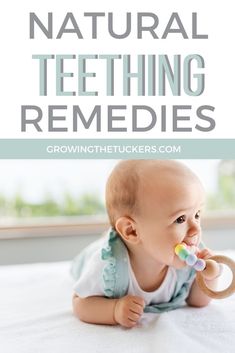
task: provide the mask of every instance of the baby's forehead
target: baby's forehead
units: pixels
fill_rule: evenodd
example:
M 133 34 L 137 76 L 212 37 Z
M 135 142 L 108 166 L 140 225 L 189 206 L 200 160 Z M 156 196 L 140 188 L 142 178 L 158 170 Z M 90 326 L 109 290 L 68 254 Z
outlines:
M 204 199 L 204 190 L 202 185 L 200 181 L 195 174 L 193 174 L 190 170 L 170 169 L 157 169 L 151 168 L 153 169 L 143 171 L 142 175 L 140 178 L 138 191 L 139 195 L 138 200 L 140 202 L 144 199 L 152 200 L 156 200 L 159 202 L 169 202 L 172 204 L 180 202 L 184 202 L 199 198 L 200 199 Z
M 149 165 L 147 164 L 142 166 L 142 167 L 139 171 L 139 187 L 147 185 L 154 187 L 164 187 L 162 186 L 168 187 L 170 183 L 170 185 L 182 186 L 186 184 L 192 183 L 196 183 L 200 184 L 200 180 L 198 178 L 191 170 L 186 167 L 182 165 L 176 164 L 160 164 L 156 163 L 156 164 Z

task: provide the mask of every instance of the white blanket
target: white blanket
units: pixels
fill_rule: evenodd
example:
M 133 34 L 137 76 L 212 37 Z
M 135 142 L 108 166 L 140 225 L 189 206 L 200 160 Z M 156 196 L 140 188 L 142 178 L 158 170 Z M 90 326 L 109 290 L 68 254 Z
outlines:
M 72 288 L 73 282 L 69 274 L 69 262 L 51 263 L 0 267 L 0 353 L 7 353 L 129 353 L 151 353 L 155 352 L 164 353 L 235 353 L 235 295 L 223 300 L 214 300 L 208 307 L 199 309 L 187 307 L 159 315 L 153 314 L 146 314 L 138 326 L 132 329 L 126 329 L 119 326 L 114 327 L 88 324 L 82 323 L 72 315 L 71 306 Z M 227 252 L 229 256 L 235 258 L 235 252 Z

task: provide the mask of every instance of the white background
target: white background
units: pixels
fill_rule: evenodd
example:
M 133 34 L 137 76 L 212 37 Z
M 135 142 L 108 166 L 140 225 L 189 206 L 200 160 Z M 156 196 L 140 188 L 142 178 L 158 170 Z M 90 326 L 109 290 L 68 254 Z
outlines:
M 88 0 L 82 2 L 70 0 L 64 2 L 56 1 L 32 1 L 28 0 L 16 1 L 1 2 L 0 8 L 1 61 L 1 82 L 0 91 L 1 99 L 0 128 L 0 138 L 134 138 L 187 138 L 191 137 L 200 138 L 234 138 L 234 110 L 233 106 L 234 96 L 234 64 L 235 60 L 234 43 L 234 14 L 232 1 L 210 1 L 200 0 L 193 2 L 186 0 L 179 0 L 175 2 L 168 0 L 159 2 L 146 0 L 141 3 L 120 1 L 114 2 L 103 0 L 96 2 Z M 172 97 L 171 93 L 164 97 L 138 97 L 135 92 L 131 97 L 114 96 L 109 98 L 104 95 L 104 77 L 102 77 L 102 68 L 99 64 L 92 68 L 97 74 L 97 78 L 91 79 L 92 86 L 99 88 L 101 94 L 97 97 L 56 97 L 55 92 L 54 70 L 55 66 L 48 66 L 49 78 L 49 84 L 48 97 L 39 97 L 38 72 L 38 62 L 32 59 L 33 54 L 57 54 L 131 54 L 133 57 L 138 54 L 166 54 L 170 55 L 179 54 L 183 57 L 189 54 L 197 53 L 203 56 L 205 60 L 206 87 L 203 95 L 199 97 L 189 97 L 184 94 L 180 97 Z M 158 115 L 160 105 L 167 105 L 169 112 L 168 117 L 169 131 L 161 134 L 159 124 L 151 131 L 143 133 L 130 133 L 130 117 L 126 116 L 127 121 L 121 125 L 129 127 L 129 133 L 107 133 L 107 121 L 106 108 L 108 104 L 127 105 L 144 104 L 155 108 Z M 159 25 L 156 31 L 160 38 L 172 12 L 178 12 L 188 35 L 191 36 L 191 12 L 198 12 L 198 32 L 209 35 L 209 40 L 185 40 L 178 34 L 170 34 L 165 40 L 159 39 L 153 39 L 147 32 L 142 40 L 137 40 L 136 27 L 136 12 L 155 12 L 159 18 Z M 216 121 L 216 129 L 211 132 L 203 133 L 193 129 L 193 133 L 174 133 L 170 132 L 171 120 L 170 107 L 174 104 L 189 104 L 196 108 L 201 105 L 208 104 L 216 107 L 213 117 Z M 73 12 L 85 40 L 77 39 L 76 34 L 66 34 L 59 40 L 49 40 L 37 31 L 35 40 L 29 39 L 29 12 L 34 12 L 43 20 L 47 20 L 47 12 L 53 12 L 55 37 L 67 12 Z M 117 40 L 110 38 L 107 29 L 107 16 L 98 20 L 98 40 L 91 40 L 91 19 L 83 16 L 84 12 L 96 12 L 113 12 L 116 31 L 122 32 L 126 12 L 132 12 L 132 33 L 127 39 Z M 92 107 L 99 103 L 104 107 L 102 119 L 102 132 L 98 134 L 93 126 L 84 133 L 84 129 L 77 132 L 72 132 L 71 122 L 72 120 L 71 105 L 80 105 L 85 114 L 91 111 Z M 37 105 L 43 108 L 44 114 L 42 126 L 43 133 L 36 132 L 32 128 L 26 133 L 20 133 L 20 105 Z M 56 125 L 68 127 L 69 132 L 57 133 L 47 133 L 47 114 L 46 109 L 49 104 L 55 104 L 68 105 L 65 122 Z M 67 88 L 77 89 L 75 61 L 65 69 L 74 69 L 75 78 L 69 78 Z M 191 114 L 191 122 L 186 124 L 193 127 L 199 120 Z

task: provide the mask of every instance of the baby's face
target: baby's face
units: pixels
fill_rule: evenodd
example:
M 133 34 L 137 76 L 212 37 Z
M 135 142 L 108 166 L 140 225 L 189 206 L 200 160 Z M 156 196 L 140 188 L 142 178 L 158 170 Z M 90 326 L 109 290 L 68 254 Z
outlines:
M 159 180 L 159 176 L 153 175 L 145 184 L 142 191 L 142 201 L 140 207 L 140 212 L 137 218 L 138 224 L 138 228 L 141 238 L 142 245 L 146 253 L 160 263 L 180 268 L 186 265 L 175 255 L 174 250 L 175 246 L 179 243 L 184 242 L 190 246 L 199 244 L 201 237 L 201 233 L 200 220 L 202 207 L 204 203 L 204 191 L 201 184 L 196 178 L 188 176 L 170 175 L 165 175 Z

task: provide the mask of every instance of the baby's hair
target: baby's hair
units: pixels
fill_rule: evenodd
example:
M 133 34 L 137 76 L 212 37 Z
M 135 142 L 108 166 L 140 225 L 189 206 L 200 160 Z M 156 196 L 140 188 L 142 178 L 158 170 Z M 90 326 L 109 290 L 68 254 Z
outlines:
M 130 216 L 136 212 L 137 204 L 137 195 L 139 187 L 139 170 L 141 161 L 137 160 L 129 160 L 125 161 L 122 161 L 117 164 L 110 175 L 107 181 L 106 188 L 106 207 L 110 222 L 111 226 L 115 228 L 115 220 L 122 215 Z
M 106 188 L 106 207 L 110 223 L 113 228 L 115 228 L 115 223 L 118 218 L 122 216 L 135 216 L 140 210 L 139 194 L 140 190 L 140 184 L 147 183 L 144 170 L 149 167 L 154 167 L 156 172 L 167 171 L 174 175 L 178 174 L 178 172 L 191 176 L 196 177 L 194 173 L 190 169 L 180 162 L 167 160 L 126 160 L 118 163 L 114 168 L 107 181 Z

